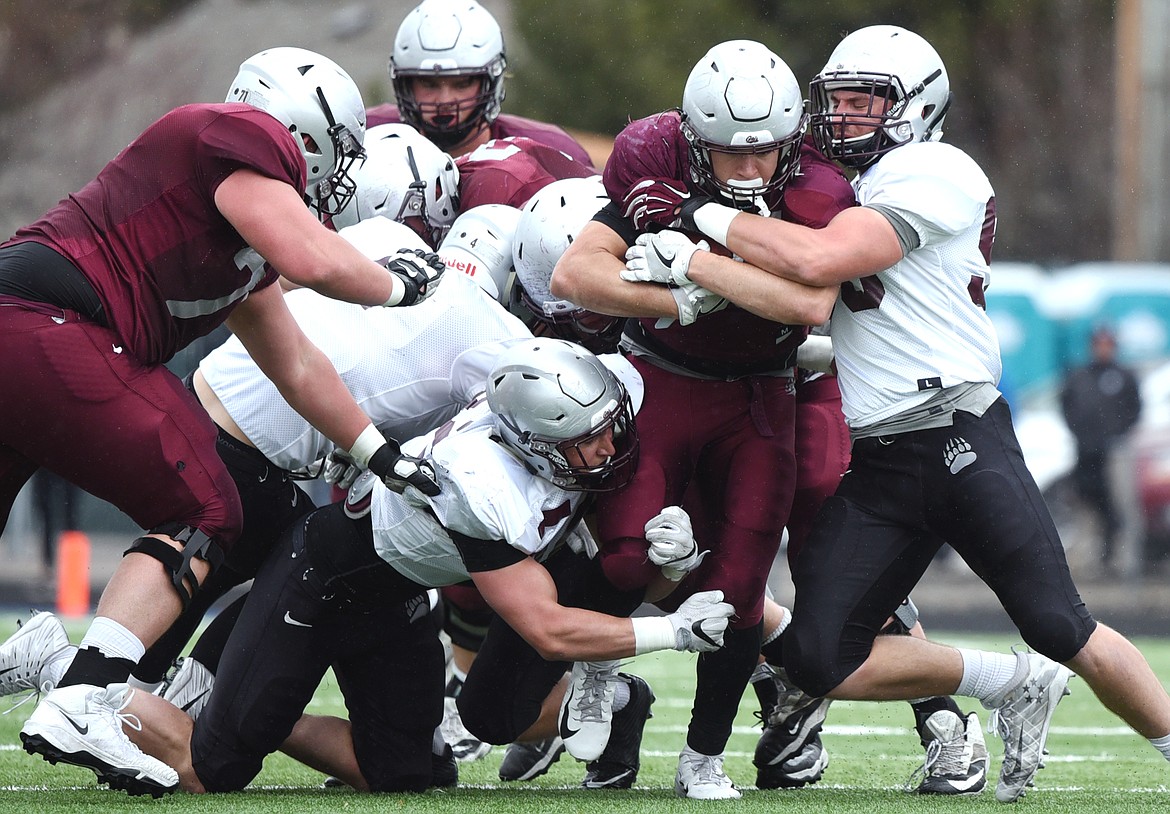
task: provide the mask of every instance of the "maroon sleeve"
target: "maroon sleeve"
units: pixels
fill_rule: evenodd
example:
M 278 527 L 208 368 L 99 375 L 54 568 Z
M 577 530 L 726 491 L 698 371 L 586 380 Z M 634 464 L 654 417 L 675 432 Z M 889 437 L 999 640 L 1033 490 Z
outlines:
M 276 179 L 290 183 L 299 193 L 304 191 L 306 183 L 306 165 L 292 135 L 272 116 L 256 109 L 241 105 L 229 107 L 224 114 L 213 119 L 200 131 L 195 148 L 196 169 L 206 182 L 212 194 L 226 177 L 238 169 L 247 168 Z
M 392 103 L 384 103 L 367 109 L 366 114 L 367 119 L 366 124 L 367 130 L 379 125 L 401 123 L 401 117 L 400 112 L 396 105 Z
M 686 180 L 689 175 L 689 159 L 685 142 L 681 134 L 679 114 L 675 111 L 667 111 L 629 123 L 614 140 L 614 147 L 603 172 L 603 183 L 611 200 L 621 201 L 634 184 L 647 178 L 667 178 Z

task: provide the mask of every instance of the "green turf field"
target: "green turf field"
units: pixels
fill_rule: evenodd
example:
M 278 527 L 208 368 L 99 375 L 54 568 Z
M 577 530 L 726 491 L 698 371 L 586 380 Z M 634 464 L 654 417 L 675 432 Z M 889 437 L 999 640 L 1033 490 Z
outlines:
M 643 764 L 636 787 L 629 791 L 587 791 L 577 788 L 585 768 L 565 755 L 545 776 L 530 784 L 501 784 L 496 774 L 504 750 L 498 746 L 481 762 L 460 764 L 460 788 L 421 795 L 362 795 L 343 790 L 322 790 L 322 776 L 280 755 L 272 756 L 252 789 L 237 794 L 199 797 L 180 793 L 158 800 L 135 798 L 97 787 L 92 772 L 62 765 L 54 767 L 22 750 L 17 732 L 32 708 L 32 702 L 0 717 L 0 812 L 86 814 L 109 811 L 160 810 L 179 812 L 231 811 L 235 814 L 293 814 L 297 812 L 363 812 L 409 811 L 424 814 L 483 812 L 606 812 L 610 814 L 711 809 L 780 814 L 787 812 L 881 813 L 987 810 L 1001 806 L 992 793 L 1003 745 L 989 734 L 993 770 L 988 789 L 977 798 L 939 799 L 906 795 L 902 786 L 923 758 L 905 703 L 872 704 L 836 702 L 830 712 L 823 740 L 832 758 L 823 780 L 814 787 L 792 791 L 755 791 L 751 757 L 757 737 L 751 692 L 745 697 L 728 750 L 726 771 L 745 792 L 742 800 L 705 803 L 675 799 L 671 787 L 690 707 L 694 656 L 670 652 L 639 657 L 624 669 L 646 676 L 658 695 L 643 743 Z M 1104 710 L 1081 681 L 1075 679 L 1055 716 L 1045 768 L 1037 776 L 1037 787 L 1015 806 L 1027 812 L 1123 813 L 1164 810 L 1170 805 L 1170 767 L 1151 747 Z M 1170 639 L 1145 639 L 1138 642 L 1160 676 L 1170 676 Z M 941 641 L 1006 650 L 1015 642 L 1011 638 L 936 634 Z M 336 685 L 331 679 L 318 693 L 311 711 L 341 714 L 342 708 Z M 14 617 L 0 615 L 0 630 L 5 636 L 14 629 Z M 84 625 L 70 625 L 77 635 Z

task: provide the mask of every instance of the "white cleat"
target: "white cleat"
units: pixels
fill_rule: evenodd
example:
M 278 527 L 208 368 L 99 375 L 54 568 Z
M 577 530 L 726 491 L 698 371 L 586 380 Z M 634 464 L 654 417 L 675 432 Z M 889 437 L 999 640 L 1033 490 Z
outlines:
M 0 697 L 28 691 L 37 695 L 51 691 L 61 679 L 77 648 L 69 643 L 67 634 L 60 620 L 51 612 L 37 612 L 0 646 Z M 30 695 L 15 706 L 22 704 L 34 695 Z
M 687 747 L 681 752 L 675 782 L 675 794 L 680 797 L 699 800 L 737 799 L 743 796 L 723 770 L 724 755 L 712 756 L 703 755 Z
M 471 762 L 479 760 L 486 756 L 492 749 L 492 744 L 480 740 L 463 725 L 454 697 L 448 696 L 444 698 L 445 712 L 439 728 L 442 738 L 451 748 L 457 762 Z
M 197 660 L 190 657 L 178 659 L 175 671 L 164 683 L 156 694 L 187 713 L 192 720 L 196 721 L 210 699 L 216 676 Z
M 1058 703 L 1068 693 L 1067 685 L 1073 673 L 1064 666 L 1039 654 L 1022 652 L 1017 654 L 1016 679 L 997 704 L 992 704 L 993 711 L 990 728 L 998 732 L 1004 742 L 1004 754 L 996 794 L 999 802 L 1014 802 L 1024 794 L 1042 763 L 1049 728 Z
M 612 726 L 613 710 L 620 663 L 616 660 L 574 663 L 568 687 L 561 705 L 559 720 L 559 733 L 569 754 L 581 761 L 594 761 L 602 755 L 608 743 Z
M 39 754 L 50 763 L 63 762 L 88 768 L 95 772 L 100 782 L 133 795 L 150 795 L 157 798 L 178 788 L 179 778 L 174 769 L 141 751 L 123 731 L 122 724 L 141 730 L 141 722 L 134 716 L 123 712 L 134 692 L 126 684 L 112 684 L 104 688 L 91 685 L 74 685 L 57 688 L 45 696 L 21 730 L 20 737 L 29 754 Z

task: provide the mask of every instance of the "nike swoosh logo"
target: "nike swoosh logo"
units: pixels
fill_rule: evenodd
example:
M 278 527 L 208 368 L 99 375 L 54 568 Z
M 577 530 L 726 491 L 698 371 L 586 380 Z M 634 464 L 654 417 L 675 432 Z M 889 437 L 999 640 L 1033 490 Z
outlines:
M 205 690 L 180 708 L 185 712 L 189 712 L 192 707 L 202 699 L 209 694 L 209 691 Z
M 708 643 L 714 647 L 718 647 L 718 645 L 702 628 L 702 622 L 706 620 L 699 619 L 692 623 L 691 630 L 694 635 L 701 640 Z
M 284 618 L 284 622 L 290 625 L 305 628 L 311 628 L 312 624 L 300 622 L 291 617 L 290 612 L 286 611 Z
M 11 667 L 13 668 L 8 668 L 1 670 L 0 671 L 0 676 L 2 676 L 17 669 L 17 667 Z
M 579 729 L 572 729 L 569 725 L 569 709 L 572 702 L 573 692 L 573 687 L 570 683 L 568 690 L 568 694 L 563 705 L 560 723 L 559 724 L 560 735 L 563 740 L 567 740 L 579 732 Z
M 88 725 L 80 725 L 75 721 L 66 713 L 62 710 L 62 716 L 80 735 L 84 736 L 88 734 L 89 729 Z
M 651 246 L 662 264 L 667 268 L 672 268 L 672 262 L 673 258 L 669 259 L 660 252 L 656 244 L 651 243 Z

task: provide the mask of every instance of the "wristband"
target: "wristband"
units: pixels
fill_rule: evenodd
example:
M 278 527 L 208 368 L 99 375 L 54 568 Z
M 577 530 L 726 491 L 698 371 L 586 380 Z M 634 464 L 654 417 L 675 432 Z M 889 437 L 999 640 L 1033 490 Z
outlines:
M 732 220 L 741 212 L 736 209 L 712 202 L 699 207 L 694 213 L 694 221 L 697 229 L 720 245 L 727 246 L 728 233 Z
M 383 303 L 383 307 L 393 307 L 399 305 L 405 296 L 406 290 L 404 282 L 396 275 L 392 273 L 390 275 L 392 282 L 392 288 L 391 293 L 387 300 Z
M 635 640 L 635 655 L 639 655 L 660 650 L 677 649 L 677 640 L 673 623 L 666 617 L 656 616 L 654 617 L 639 617 L 631 619 Z
M 368 424 L 355 441 L 348 453 L 358 467 L 364 470 L 368 469 L 369 461 L 376 451 L 386 444 L 386 440 L 373 424 Z

